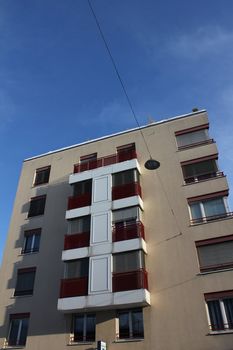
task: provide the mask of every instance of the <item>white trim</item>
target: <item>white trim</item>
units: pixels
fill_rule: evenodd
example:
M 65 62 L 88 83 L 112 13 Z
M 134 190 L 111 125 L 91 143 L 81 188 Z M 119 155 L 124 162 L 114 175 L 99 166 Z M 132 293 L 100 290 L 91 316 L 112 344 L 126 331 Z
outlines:
M 82 296 L 78 297 L 62 298 L 58 299 L 57 307 L 59 311 L 68 312 L 72 312 L 84 309 L 88 309 L 89 311 L 94 310 L 109 309 L 113 309 L 117 307 L 125 307 L 123 308 L 132 307 L 146 306 L 150 305 L 150 293 L 145 289 L 138 289 L 134 290 L 112 293 L 106 293 L 94 295 Z

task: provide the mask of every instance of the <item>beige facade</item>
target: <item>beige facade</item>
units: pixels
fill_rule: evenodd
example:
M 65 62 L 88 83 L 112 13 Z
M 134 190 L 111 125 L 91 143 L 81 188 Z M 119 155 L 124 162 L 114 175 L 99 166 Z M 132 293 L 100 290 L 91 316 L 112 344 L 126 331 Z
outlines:
M 232 215 L 227 205 L 228 186 L 226 178 L 217 165 L 217 148 L 208 131 L 208 119 L 205 110 L 194 113 L 148 125 L 140 130 L 134 129 L 29 159 L 24 161 L 15 201 L 0 277 L 0 348 L 22 347 L 28 350 L 62 350 L 68 348 L 87 350 L 95 349 L 98 339 L 106 342 L 108 350 L 152 350 L 233 350 L 233 236 Z M 66 237 L 70 224 L 80 217 L 89 217 L 91 221 L 89 242 L 85 244 L 85 235 Z M 76 199 L 84 194 L 77 185 L 75 199 L 67 203 L 69 196 L 74 196 L 74 185 L 86 181 L 93 183 L 90 203 L 77 203 Z M 113 220 L 114 215 L 124 215 L 119 211 L 134 207 L 141 211 L 140 217 L 134 220 L 117 223 Z M 160 162 L 160 168 L 153 171 L 145 169 L 144 164 L 149 157 L 141 132 L 143 132 L 152 156 Z M 119 173 L 138 171 L 140 179 L 133 178 L 132 194 L 128 189 L 132 184 L 120 178 Z M 88 315 L 95 317 L 95 334 L 88 335 Z M 145 266 L 135 254 L 130 258 L 124 254 L 140 251 L 145 258 Z M 129 150 L 121 146 L 135 144 L 136 153 L 124 158 Z M 89 160 L 84 156 L 96 154 L 100 162 Z M 81 161 L 83 165 L 76 168 L 77 173 L 73 174 L 73 166 Z M 42 200 L 46 196 L 44 212 L 40 213 Z M 144 228 L 144 236 L 138 228 L 138 220 Z M 118 158 L 117 149 L 123 152 L 123 159 Z M 116 153 L 105 162 L 102 158 Z M 120 236 L 113 240 L 112 231 Z M 140 181 L 141 193 L 135 185 Z M 84 240 L 81 245 L 76 241 L 80 238 Z M 84 274 L 87 263 L 88 276 Z M 67 247 L 63 247 L 65 235 Z

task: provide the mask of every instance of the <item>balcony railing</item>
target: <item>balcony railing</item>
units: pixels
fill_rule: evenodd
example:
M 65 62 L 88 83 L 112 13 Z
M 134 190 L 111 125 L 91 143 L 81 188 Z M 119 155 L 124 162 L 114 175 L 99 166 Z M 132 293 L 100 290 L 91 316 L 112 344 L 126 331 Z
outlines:
M 222 172 L 216 171 L 218 172 L 213 172 L 205 173 L 197 175 L 191 177 L 187 177 L 184 179 L 186 184 L 194 183 L 197 182 L 213 178 L 219 177 L 223 177 L 224 175 L 224 173 Z
M 89 246 L 90 236 L 90 232 L 84 232 L 82 233 L 65 235 L 64 242 L 64 248 L 65 250 L 79 248 L 83 247 L 87 247 Z
M 233 212 L 224 212 L 226 213 L 222 213 L 210 216 L 197 218 L 195 219 L 190 220 L 190 222 L 192 225 L 200 223 L 206 223 L 211 221 L 220 220 L 225 218 L 229 218 L 233 217 Z
M 137 182 L 133 183 L 132 183 L 116 186 L 112 187 L 112 200 L 115 200 L 133 196 L 138 195 L 141 197 L 141 187 L 139 183 Z
M 227 263 L 221 263 L 213 265 L 204 266 L 200 266 L 200 271 L 203 272 L 214 271 L 228 269 L 233 267 L 233 262 L 229 262 Z
M 88 277 L 79 277 L 81 278 L 63 279 L 61 280 L 60 291 L 60 298 L 72 297 L 79 296 L 83 296 L 88 294 Z
M 68 210 L 69 210 L 73 209 L 87 206 L 91 205 L 91 193 L 87 193 L 80 195 L 76 196 L 72 196 L 68 198 Z
M 115 224 L 115 226 L 113 226 L 113 242 L 125 240 L 128 240 L 136 238 L 141 238 L 145 239 L 144 232 L 144 225 L 140 222 L 136 222 L 132 223 L 120 224 Z
M 113 286 L 113 292 L 117 292 L 130 290 L 141 289 L 147 289 L 148 291 L 148 278 L 147 273 L 144 269 L 140 269 L 140 270 L 128 272 L 120 273 L 114 273 L 113 276 L 112 280 Z
M 208 144 L 210 144 L 215 142 L 214 139 L 208 139 L 206 140 L 200 141 L 195 143 L 191 143 L 186 145 L 180 146 L 178 146 L 178 150 L 181 150 L 190 148 L 203 145 Z
M 74 173 L 78 173 L 89 170 L 95 169 L 101 167 L 110 165 L 129 160 L 136 158 L 137 158 L 137 155 L 135 150 L 130 150 L 126 151 L 115 154 L 100 158 L 92 160 L 77 164 L 74 165 Z

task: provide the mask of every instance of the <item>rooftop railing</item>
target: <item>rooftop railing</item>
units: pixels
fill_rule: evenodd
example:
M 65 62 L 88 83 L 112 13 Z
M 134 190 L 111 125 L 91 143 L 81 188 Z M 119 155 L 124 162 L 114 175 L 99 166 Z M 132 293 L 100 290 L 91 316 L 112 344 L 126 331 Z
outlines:
M 137 158 L 137 155 L 135 150 L 129 150 L 127 151 L 126 151 L 115 154 L 100 158 L 94 159 L 76 164 L 74 166 L 74 173 L 78 173 L 89 170 L 95 169 L 101 167 L 110 165 L 129 160 Z

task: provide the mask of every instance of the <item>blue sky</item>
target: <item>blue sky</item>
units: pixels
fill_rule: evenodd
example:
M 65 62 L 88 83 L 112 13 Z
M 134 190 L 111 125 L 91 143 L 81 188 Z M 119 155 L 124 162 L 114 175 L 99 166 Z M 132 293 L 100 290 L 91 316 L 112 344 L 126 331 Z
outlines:
M 2 151 L 0 162 L 1 173 L 0 192 L 0 261 L 8 227 L 22 162 L 25 158 L 59 148 L 136 126 L 95 25 L 86 0 L 1 0 L 0 5 L 0 144 Z M 220 168 L 227 174 L 231 188 L 233 184 L 233 140 L 231 132 L 233 125 L 232 113 L 233 107 L 233 24 L 232 20 L 233 2 L 229 0 L 208 0 L 202 1 L 172 0 L 91 0 L 118 66 L 137 114 L 140 124 L 146 124 L 149 117 L 157 121 L 161 119 L 191 112 L 193 107 L 208 110 L 211 126 L 210 132 L 218 144 L 220 155 Z M 231 209 L 233 210 L 233 201 L 230 196 Z

